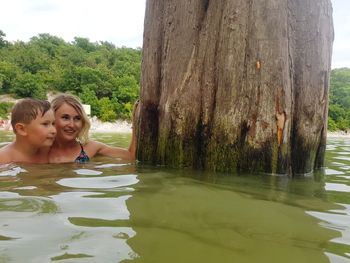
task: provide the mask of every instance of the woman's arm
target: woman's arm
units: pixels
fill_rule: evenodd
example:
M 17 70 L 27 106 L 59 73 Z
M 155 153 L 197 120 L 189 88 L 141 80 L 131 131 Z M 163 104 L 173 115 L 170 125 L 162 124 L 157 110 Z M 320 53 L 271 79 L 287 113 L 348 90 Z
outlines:
M 134 105 L 133 109 L 132 118 L 132 135 L 130 144 L 128 148 L 128 150 L 133 158 L 134 159 L 136 159 L 137 140 L 137 131 L 135 130 L 138 126 L 140 111 L 139 100 L 137 100 Z
M 135 160 L 135 151 L 119 147 L 113 147 L 97 141 L 90 141 L 87 145 L 86 149 L 93 149 L 92 151 L 96 154 L 101 155 L 128 160 Z M 89 154 L 89 151 L 86 152 Z M 94 156 L 89 156 L 92 157 Z
M 90 144 L 90 147 L 94 148 L 94 152 L 97 154 L 104 155 L 106 156 L 120 158 L 130 160 L 134 160 L 136 159 L 136 155 L 137 141 L 135 127 L 137 127 L 138 120 L 139 116 L 139 101 L 136 101 L 133 108 L 132 128 L 132 132 L 131 141 L 129 146 L 128 149 L 121 148 L 119 147 L 115 147 L 109 146 L 100 142 L 95 141 L 91 141 L 87 144 Z

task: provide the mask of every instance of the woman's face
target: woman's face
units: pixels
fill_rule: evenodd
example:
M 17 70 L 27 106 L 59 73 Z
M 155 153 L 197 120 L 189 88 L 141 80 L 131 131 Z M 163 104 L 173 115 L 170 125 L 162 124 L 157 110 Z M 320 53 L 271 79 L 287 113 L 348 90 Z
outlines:
M 56 139 L 56 140 L 65 141 L 71 141 L 76 139 L 83 126 L 83 122 L 82 117 L 73 107 L 68 104 L 65 103 L 55 111 L 55 124 L 57 132 Z

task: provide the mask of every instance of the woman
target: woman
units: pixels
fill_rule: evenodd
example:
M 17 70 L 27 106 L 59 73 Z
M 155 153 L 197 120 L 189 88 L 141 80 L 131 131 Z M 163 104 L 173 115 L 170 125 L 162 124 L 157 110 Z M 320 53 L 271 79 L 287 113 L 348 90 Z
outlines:
M 71 162 L 84 163 L 90 161 L 88 160 L 98 154 L 112 157 L 116 157 L 128 160 L 135 160 L 136 148 L 136 140 L 134 130 L 132 133 L 132 138 L 128 149 L 109 146 L 100 142 L 89 140 L 88 135 L 90 127 L 90 122 L 78 98 L 72 95 L 64 94 L 60 94 L 52 100 L 51 104 L 55 114 L 55 124 L 57 132 L 56 138 L 49 152 L 49 163 L 62 163 Z M 133 122 L 135 121 L 134 117 L 138 104 L 136 103 L 134 107 L 133 116 Z

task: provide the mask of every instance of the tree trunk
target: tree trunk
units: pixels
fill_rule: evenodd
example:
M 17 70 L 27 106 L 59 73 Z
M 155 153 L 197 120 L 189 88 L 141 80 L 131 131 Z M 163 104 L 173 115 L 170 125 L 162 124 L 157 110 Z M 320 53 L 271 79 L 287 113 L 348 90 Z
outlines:
M 314 168 L 322 166 L 326 141 L 329 79 L 333 38 L 332 11 L 330 0 L 147 0 L 144 33 L 140 113 L 138 129 L 138 159 L 143 162 L 180 167 L 191 167 L 219 171 L 251 171 L 288 174 L 302 174 L 312 172 Z

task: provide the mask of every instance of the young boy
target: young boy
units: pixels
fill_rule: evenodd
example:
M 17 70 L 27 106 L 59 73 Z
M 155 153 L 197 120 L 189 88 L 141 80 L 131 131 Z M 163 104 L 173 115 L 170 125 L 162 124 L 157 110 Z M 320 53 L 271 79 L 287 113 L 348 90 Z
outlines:
M 56 131 L 54 123 L 55 121 L 54 114 L 48 101 L 29 98 L 18 101 L 11 112 L 11 124 L 16 137 L 14 142 L 11 143 L 4 147 L 0 148 L 0 163 L 4 164 L 13 162 L 40 163 L 48 163 L 48 152 L 49 148 L 54 142 Z

